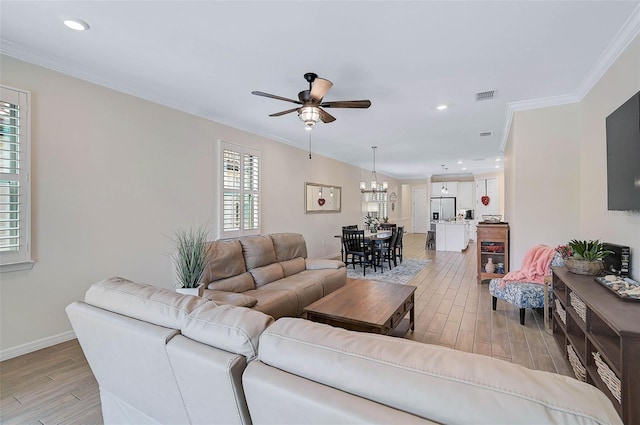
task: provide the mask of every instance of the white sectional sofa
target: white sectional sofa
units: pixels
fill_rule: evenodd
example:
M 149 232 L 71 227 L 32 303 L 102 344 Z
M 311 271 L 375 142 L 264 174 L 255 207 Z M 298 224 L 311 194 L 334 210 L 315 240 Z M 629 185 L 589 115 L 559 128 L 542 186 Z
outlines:
M 297 318 L 277 319 L 249 308 L 218 304 L 208 300 L 118 278 L 113 278 L 93 285 L 87 292 L 84 301 L 77 301 L 67 306 L 67 313 L 100 388 L 103 416 L 106 424 L 235 424 L 370 423 L 391 424 L 436 423 L 459 424 L 622 424 L 609 399 L 595 387 L 564 376 L 533 370 L 492 358 L 396 338 L 353 332 Z

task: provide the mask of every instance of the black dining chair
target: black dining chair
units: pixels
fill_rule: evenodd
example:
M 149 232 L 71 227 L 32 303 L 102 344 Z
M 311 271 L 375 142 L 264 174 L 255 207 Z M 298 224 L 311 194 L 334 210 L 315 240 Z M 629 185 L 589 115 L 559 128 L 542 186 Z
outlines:
M 386 240 L 381 244 L 376 246 L 376 257 L 375 257 L 383 272 L 383 265 L 385 261 L 388 261 L 389 269 L 393 268 L 392 267 L 391 262 L 394 261 L 394 265 L 396 265 L 395 254 L 395 246 L 398 234 L 398 230 L 397 227 L 390 227 L 392 233 L 390 238 Z
M 375 254 L 371 247 L 371 243 L 364 238 L 364 230 L 344 229 L 343 232 L 343 238 L 345 250 L 345 263 L 348 264 L 349 260 L 349 256 L 351 256 L 351 263 L 354 269 L 356 262 L 363 267 L 363 276 L 366 276 L 366 267 L 373 267 L 376 271 L 374 260 L 374 256 Z
M 394 263 L 397 267 L 397 258 L 401 259 L 400 260 L 401 264 L 403 260 L 403 242 L 404 226 L 398 226 L 397 235 L 395 244 L 394 249 Z

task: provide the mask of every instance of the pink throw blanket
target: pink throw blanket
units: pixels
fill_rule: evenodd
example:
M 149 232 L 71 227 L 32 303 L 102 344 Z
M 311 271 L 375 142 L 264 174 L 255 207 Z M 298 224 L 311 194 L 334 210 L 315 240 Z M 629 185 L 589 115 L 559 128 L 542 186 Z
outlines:
M 544 276 L 551 273 L 550 266 L 555 253 L 555 249 L 544 245 L 536 245 L 527 252 L 524 258 L 522 266 L 520 270 L 507 273 L 503 278 L 502 286 L 511 282 L 523 281 L 528 282 L 542 284 L 544 283 Z

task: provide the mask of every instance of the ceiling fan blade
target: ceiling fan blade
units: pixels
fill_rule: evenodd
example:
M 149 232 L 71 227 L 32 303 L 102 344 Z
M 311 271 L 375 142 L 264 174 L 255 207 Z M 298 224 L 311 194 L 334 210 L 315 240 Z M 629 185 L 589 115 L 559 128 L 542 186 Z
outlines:
M 268 115 L 271 117 L 281 116 L 289 113 L 294 112 L 299 110 L 299 108 L 294 108 L 292 109 L 283 111 L 275 113 Z
M 303 105 L 300 101 L 287 98 L 267 93 L 259 91 L 252 91 L 251 93 L 254 95 L 270 98 L 285 101 L 291 102 L 293 103 Z
M 318 106 L 329 108 L 370 108 L 371 104 L 370 100 L 351 100 L 347 101 L 339 101 L 323 102 Z
M 317 101 L 321 100 L 332 86 L 334 84 L 330 81 L 322 78 L 316 78 L 313 83 L 310 94 L 311 98 Z
M 325 111 L 319 108 L 318 109 L 320 116 L 321 121 L 325 123 L 329 123 L 334 121 L 337 119 Z

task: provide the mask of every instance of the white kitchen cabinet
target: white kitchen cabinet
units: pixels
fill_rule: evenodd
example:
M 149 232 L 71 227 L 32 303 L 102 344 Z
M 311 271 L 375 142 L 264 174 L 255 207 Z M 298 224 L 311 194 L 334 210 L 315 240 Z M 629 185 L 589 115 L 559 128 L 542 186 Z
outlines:
M 463 209 L 475 209 L 474 194 L 475 185 L 473 181 L 458 182 L 457 187 L 457 202 L 456 202 L 458 210 Z
M 459 252 L 463 251 L 467 248 L 469 240 L 469 223 L 465 221 L 455 221 L 451 222 L 438 222 L 436 225 L 436 251 L 454 251 Z
M 431 184 L 431 197 L 441 197 L 439 196 L 448 197 L 456 197 L 458 189 L 458 182 L 435 182 Z M 446 186 L 447 190 L 448 190 L 448 194 L 442 194 L 442 186 Z

